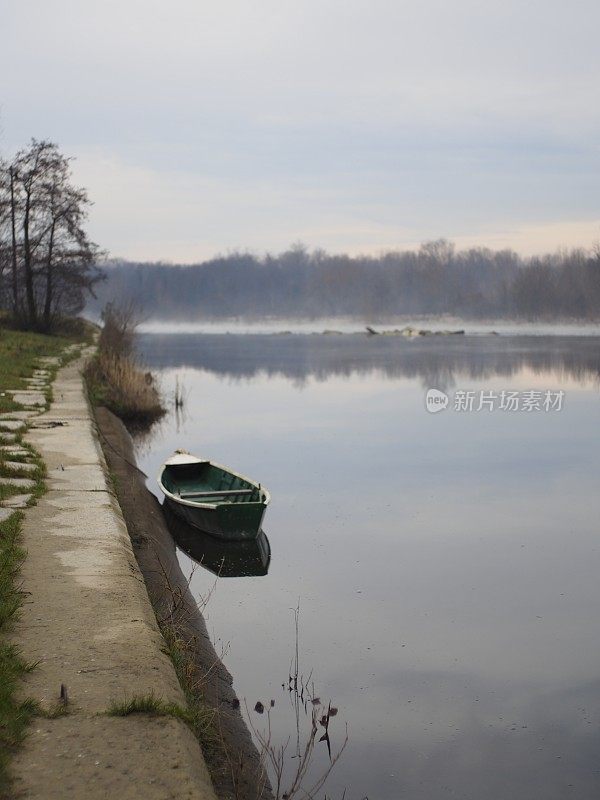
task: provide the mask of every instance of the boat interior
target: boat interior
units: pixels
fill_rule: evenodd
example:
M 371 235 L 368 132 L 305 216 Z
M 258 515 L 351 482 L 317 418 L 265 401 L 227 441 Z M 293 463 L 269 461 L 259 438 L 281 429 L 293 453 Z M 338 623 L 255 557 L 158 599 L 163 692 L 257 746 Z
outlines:
M 166 465 L 162 477 L 163 486 L 172 494 L 182 499 L 199 502 L 238 503 L 260 502 L 264 500 L 264 494 L 258 486 L 214 465 L 208 461 L 189 464 L 180 464 Z

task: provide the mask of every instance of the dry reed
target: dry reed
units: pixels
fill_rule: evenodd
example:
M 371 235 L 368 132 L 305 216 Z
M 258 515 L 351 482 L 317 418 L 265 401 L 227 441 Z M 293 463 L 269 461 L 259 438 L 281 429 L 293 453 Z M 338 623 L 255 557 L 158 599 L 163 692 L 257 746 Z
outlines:
M 151 424 L 165 413 L 153 376 L 138 363 L 134 353 L 135 330 L 140 318 L 132 305 L 120 307 L 108 303 L 102 315 L 104 325 L 98 341 L 98 354 L 89 362 L 85 373 L 92 402 L 96 405 L 104 405 L 127 423 L 141 427 Z

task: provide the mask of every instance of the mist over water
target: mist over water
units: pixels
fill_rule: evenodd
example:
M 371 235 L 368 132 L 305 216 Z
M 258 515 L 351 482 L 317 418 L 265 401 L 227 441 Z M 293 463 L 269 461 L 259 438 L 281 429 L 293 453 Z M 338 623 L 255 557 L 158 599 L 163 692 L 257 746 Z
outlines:
M 481 320 L 475 321 L 446 316 L 426 317 L 393 317 L 359 319 L 342 317 L 307 319 L 279 319 L 244 320 L 237 318 L 197 321 L 191 320 L 173 321 L 149 320 L 142 323 L 138 329 L 141 333 L 164 334 L 217 334 L 221 333 L 242 334 L 280 334 L 289 333 L 320 334 L 353 333 L 365 335 L 367 325 L 373 326 L 379 331 L 398 329 L 408 326 L 426 330 L 461 329 L 470 334 L 486 335 L 492 332 L 516 336 L 528 335 L 565 336 L 600 336 L 600 326 L 596 323 L 551 323 L 510 321 L 493 319 L 488 321 Z M 98 322 L 99 317 L 90 315 L 94 322 Z
M 187 391 L 183 415 L 172 415 L 138 446 L 140 467 L 152 476 L 176 446 L 213 459 L 261 481 L 274 496 L 263 525 L 272 549 L 267 576 L 220 578 L 207 608 L 208 628 L 226 648 L 225 661 L 249 706 L 274 699 L 273 726 L 277 740 L 295 739 L 295 713 L 285 688 L 294 648 L 293 609 L 300 601 L 300 658 L 303 675 L 312 674 L 316 695 L 340 708 L 331 725 L 332 746 L 340 746 L 347 721 L 350 741 L 327 786 L 328 796 L 349 798 L 437 800 L 444 797 L 588 800 L 599 792 L 600 692 L 599 546 L 597 541 L 600 408 L 600 341 L 590 336 L 442 337 L 409 340 L 366 336 L 146 334 L 139 337 L 140 354 L 170 392 L 179 378 Z M 447 391 L 564 390 L 563 409 L 554 412 L 446 411 L 433 415 L 425 409 L 425 392 L 432 387 Z M 192 591 L 204 596 L 216 578 L 199 567 L 192 577 Z M 326 750 L 318 751 L 313 774 L 328 764 Z M 193 563 L 182 552 L 181 564 L 188 573 Z

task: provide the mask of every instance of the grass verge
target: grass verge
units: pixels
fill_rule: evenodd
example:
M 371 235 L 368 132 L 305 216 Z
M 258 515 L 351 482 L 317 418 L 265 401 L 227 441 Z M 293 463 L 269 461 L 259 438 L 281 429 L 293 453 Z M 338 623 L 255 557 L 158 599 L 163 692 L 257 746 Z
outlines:
M 197 738 L 202 738 L 212 725 L 212 718 L 209 718 L 209 713 L 206 709 L 193 706 L 185 708 L 175 703 L 167 703 L 152 693 L 145 695 L 135 695 L 128 699 L 119 702 L 115 701 L 106 712 L 107 716 L 124 717 L 134 714 L 147 714 L 157 716 L 169 716 L 180 720 L 189 726 Z
M 222 745 L 219 735 L 215 709 L 209 707 L 204 699 L 203 682 L 204 676 L 199 675 L 199 670 L 195 659 L 187 643 L 179 634 L 175 626 L 166 621 L 162 621 L 157 617 L 158 623 L 166 643 L 165 654 L 169 656 L 172 662 L 181 687 L 184 693 L 187 707 L 186 712 L 188 716 L 186 721 L 199 741 L 204 752 L 213 751 Z
M 25 379 L 32 376 L 34 370 L 39 368 L 38 359 L 45 356 L 60 356 L 66 346 L 72 342 L 64 337 L 52 337 L 40 334 L 12 330 L 5 328 L 0 328 L 0 413 L 20 409 L 19 405 L 13 401 L 11 396 L 5 393 L 5 389 L 27 389 Z
M 213 713 L 204 706 L 186 695 L 187 704 L 186 708 L 175 703 L 167 703 L 161 698 L 151 693 L 144 695 L 134 695 L 126 700 L 114 701 L 106 712 L 108 717 L 127 717 L 133 714 L 146 714 L 157 717 L 172 717 L 185 723 L 203 746 L 215 746 L 217 741 L 216 732 L 213 722 Z
M 17 580 L 20 567 L 26 555 L 20 545 L 22 512 L 15 512 L 10 518 L 0 523 L 0 794 L 6 791 L 8 783 L 8 765 L 11 754 L 24 738 L 28 723 L 36 711 L 35 704 L 27 700 L 19 702 L 16 698 L 16 691 L 20 681 L 31 667 L 23 660 L 18 651 L 7 639 L 22 602 L 22 595 L 17 586 Z

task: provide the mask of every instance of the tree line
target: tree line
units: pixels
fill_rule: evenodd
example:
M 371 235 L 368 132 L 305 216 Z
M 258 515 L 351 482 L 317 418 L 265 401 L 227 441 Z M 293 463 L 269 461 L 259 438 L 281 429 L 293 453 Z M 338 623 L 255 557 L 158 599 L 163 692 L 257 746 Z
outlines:
M 51 330 L 59 318 L 81 312 L 87 301 L 89 310 L 98 313 L 108 301 L 137 302 L 147 316 L 163 320 L 278 317 L 305 318 L 344 316 L 368 319 L 420 315 L 452 315 L 470 318 L 578 319 L 600 320 L 600 246 L 590 252 L 579 249 L 526 259 L 509 250 L 497 251 L 479 248 L 457 251 L 453 244 L 443 239 L 425 243 L 417 251 L 390 251 L 377 256 L 352 256 L 312 251 L 298 244 L 277 255 L 237 252 L 192 265 L 104 261 L 107 281 L 98 262 L 102 254 L 84 230 L 90 201 L 85 190 L 72 185 L 70 162 L 53 142 L 33 140 L 10 161 L 0 159 L 0 305 L 23 327 L 43 331 Z
M 87 296 L 104 276 L 97 263 L 100 252 L 97 245 L 88 238 L 84 226 L 90 201 L 85 190 L 72 185 L 70 163 L 53 142 L 33 140 L 27 147 L 19 151 L 11 161 L 0 160 L 0 307 L 8 311 L 20 327 L 49 332 L 60 318 L 77 314 L 84 308 Z
M 116 297 L 139 301 L 148 317 L 165 320 L 274 317 L 307 318 L 345 316 L 367 319 L 417 315 L 453 315 L 468 318 L 563 319 L 600 320 L 600 247 L 594 251 L 574 250 L 526 259 L 509 250 L 500 251 L 478 248 L 459 251 L 446 239 L 425 243 L 418 251 L 395 251 L 376 256 L 334 255 L 297 245 L 278 255 L 259 256 L 249 253 L 234 253 L 189 266 L 160 263 L 135 263 L 117 260 L 107 263 L 107 280 L 89 310 L 99 311 L 104 301 Z

